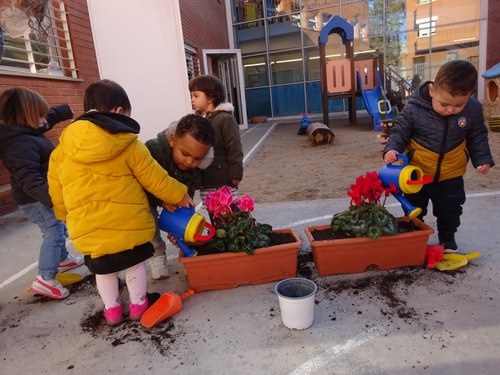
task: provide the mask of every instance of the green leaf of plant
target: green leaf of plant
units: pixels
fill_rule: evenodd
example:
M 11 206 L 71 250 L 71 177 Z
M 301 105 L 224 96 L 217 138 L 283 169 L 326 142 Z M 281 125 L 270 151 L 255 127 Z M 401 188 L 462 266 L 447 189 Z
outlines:
M 376 239 L 382 235 L 382 231 L 381 227 L 377 226 L 369 226 L 366 233 L 368 237 L 374 240 Z

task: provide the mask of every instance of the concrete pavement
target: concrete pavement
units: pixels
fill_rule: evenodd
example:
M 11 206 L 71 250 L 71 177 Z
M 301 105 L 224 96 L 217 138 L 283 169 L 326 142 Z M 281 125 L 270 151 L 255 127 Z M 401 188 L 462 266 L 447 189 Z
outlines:
M 71 289 L 71 294 L 65 301 L 52 301 L 27 294 L 24 290 L 36 275 L 36 262 L 41 238 L 38 229 L 16 213 L 0 218 L 0 374 L 32 373 L 43 374 L 133 373 L 162 374 L 389 374 L 497 374 L 500 363 L 500 313 L 500 263 L 497 207 L 500 202 L 500 191 L 479 191 L 468 195 L 457 240 L 460 249 L 481 252 L 481 256 L 459 271 L 448 273 L 422 268 L 407 268 L 389 271 L 372 271 L 361 274 L 318 277 L 310 260 L 310 248 L 304 233 L 305 226 L 327 224 L 332 214 L 347 207 L 348 199 L 257 204 L 255 215 L 259 221 L 272 223 L 275 228 L 292 227 L 302 239 L 299 271 L 318 284 L 313 327 L 302 331 L 290 330 L 282 325 L 277 297 L 274 293 L 275 283 L 199 293 L 185 300 L 183 310 L 160 326 L 147 330 L 137 323 L 128 322 L 116 328 L 104 327 L 101 317 L 102 306 L 91 278 Z M 169 247 L 171 277 L 165 281 L 151 283 L 150 291 L 183 293 L 188 287 L 182 266 L 176 262 L 176 248 Z M 272 123 L 252 127 L 242 138 L 246 155 L 271 129 Z M 391 200 L 388 207 L 398 217 L 402 213 L 397 201 Z M 430 242 L 437 242 L 434 234 Z

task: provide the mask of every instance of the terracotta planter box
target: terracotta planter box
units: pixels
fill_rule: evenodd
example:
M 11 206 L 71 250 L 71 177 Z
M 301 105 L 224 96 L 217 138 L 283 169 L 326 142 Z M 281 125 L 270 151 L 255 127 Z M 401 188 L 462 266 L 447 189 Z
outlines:
M 311 233 L 315 230 L 329 229 L 329 225 L 306 227 L 305 232 L 311 244 L 314 262 L 320 276 L 325 276 L 335 274 L 360 273 L 373 268 L 384 270 L 408 266 L 420 266 L 424 264 L 428 238 L 434 231 L 431 227 L 416 218 L 413 223 L 422 230 L 399 234 L 392 236 L 382 236 L 375 240 L 368 238 L 356 238 L 315 241 Z M 410 221 L 406 217 L 398 218 L 398 221 Z
M 291 229 L 285 228 L 273 232 L 289 233 L 295 238 L 295 242 L 256 249 L 253 256 L 243 252 L 239 253 L 226 253 L 214 254 L 191 257 L 183 257 L 180 251 L 179 258 L 185 269 L 189 286 L 197 292 L 209 290 L 228 289 L 243 285 L 252 285 L 261 284 L 297 276 L 297 254 L 302 243 L 296 233 Z

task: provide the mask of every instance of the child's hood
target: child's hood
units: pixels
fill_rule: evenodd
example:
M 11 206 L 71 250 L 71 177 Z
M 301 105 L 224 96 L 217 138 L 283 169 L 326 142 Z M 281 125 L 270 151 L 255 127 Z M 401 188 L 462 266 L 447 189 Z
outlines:
M 216 114 L 223 112 L 232 114 L 234 110 L 234 106 L 231 103 L 227 102 L 223 102 L 225 103 L 221 103 L 211 112 L 207 112 L 205 115 L 206 118 L 211 119 L 216 116 L 218 115 Z
M 433 82 L 427 81 L 418 88 L 415 92 L 410 99 L 409 103 L 411 103 L 428 109 L 432 109 L 432 99 L 429 92 L 429 84 Z
M 71 159 L 80 163 L 93 163 L 113 159 L 124 151 L 131 143 L 135 142 L 140 129 L 140 125 L 130 117 L 115 113 L 88 112 L 77 119 L 62 132 L 60 139 L 60 145 L 63 149 L 66 156 Z
M 225 103 L 221 103 L 215 108 L 214 112 L 219 111 L 231 112 L 231 114 L 234 110 L 234 106 L 231 103 L 227 102 L 223 102 Z

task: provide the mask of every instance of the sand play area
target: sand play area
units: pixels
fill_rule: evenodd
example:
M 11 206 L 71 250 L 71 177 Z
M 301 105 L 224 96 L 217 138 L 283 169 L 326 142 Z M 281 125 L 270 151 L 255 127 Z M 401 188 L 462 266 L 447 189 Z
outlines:
M 381 153 L 383 146 L 377 132 L 373 132 L 369 118 L 360 118 L 357 125 L 349 125 L 346 119 L 329 121 L 335 136 L 333 144 L 313 146 L 306 135 L 297 135 L 300 123 L 280 123 L 245 169 L 243 179 L 240 185 L 240 194 L 250 194 L 258 203 L 267 202 L 296 201 L 337 198 L 347 198 L 346 192 L 358 176 L 368 171 L 377 171 L 385 165 L 382 159 Z M 466 193 L 488 190 L 496 190 L 500 188 L 500 167 L 493 167 L 487 175 L 478 174 L 469 163 L 465 179 Z M 495 162 L 500 162 L 500 133 L 489 131 L 490 146 Z

